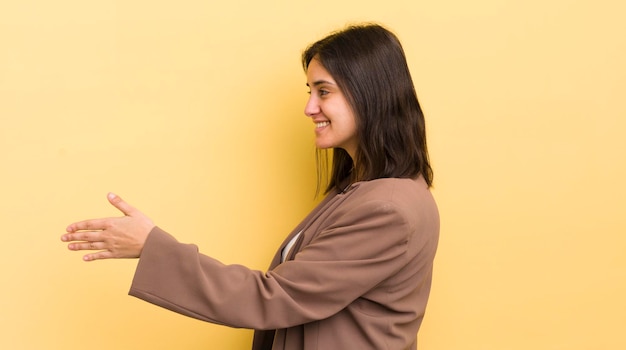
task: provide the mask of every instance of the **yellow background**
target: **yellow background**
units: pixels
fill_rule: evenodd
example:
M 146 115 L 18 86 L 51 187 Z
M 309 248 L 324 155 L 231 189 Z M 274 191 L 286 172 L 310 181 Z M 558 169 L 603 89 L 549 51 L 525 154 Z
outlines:
M 87 263 L 58 240 L 68 223 L 83 219 L 117 214 L 104 198 L 109 190 L 118 193 L 184 242 L 198 243 L 201 251 L 225 261 L 264 270 L 281 239 L 313 207 L 315 175 L 312 125 L 302 112 L 307 95 L 298 55 L 306 45 L 349 22 L 376 21 L 391 27 L 403 41 L 428 125 L 429 144 L 435 172 L 435 195 L 441 208 L 442 228 L 431 300 L 420 335 L 420 350 L 626 349 L 626 184 L 626 38 L 625 5 L 619 0 L 333 1 L 132 1 L 25 0 L 0 3 L 0 160 L 2 251 L 0 255 L 0 349 L 247 349 L 252 331 L 225 328 L 182 317 L 127 296 L 136 261 L 122 260 Z

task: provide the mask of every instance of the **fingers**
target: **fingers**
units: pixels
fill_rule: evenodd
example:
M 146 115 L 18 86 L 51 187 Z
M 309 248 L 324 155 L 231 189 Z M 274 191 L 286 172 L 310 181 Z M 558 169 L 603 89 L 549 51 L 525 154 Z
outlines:
M 66 229 L 67 233 L 72 233 L 83 230 L 91 230 L 89 231 L 98 230 L 103 230 L 109 227 L 109 223 L 111 219 L 90 219 L 92 220 L 87 220 L 70 224 Z
M 114 258 L 115 257 L 112 252 L 108 251 L 102 251 L 86 255 L 82 257 L 84 261 L 90 261 L 106 259 Z
M 102 237 L 101 232 L 98 231 L 94 232 L 88 232 L 84 231 L 82 232 L 65 234 L 61 236 L 61 240 L 65 242 L 70 242 L 68 245 L 68 249 L 73 251 L 90 250 L 99 250 L 108 249 Z
M 113 253 L 107 248 L 107 244 L 103 241 L 102 242 L 101 232 L 98 231 L 94 232 L 90 232 L 83 231 L 83 232 L 63 234 L 61 240 L 65 242 L 72 242 L 68 244 L 68 249 L 73 251 L 94 250 L 98 250 L 97 252 L 86 254 L 83 258 L 84 261 L 89 261 L 112 258 L 114 257 Z
M 70 233 L 72 232 L 61 235 L 61 241 L 67 242 L 82 241 L 91 242 L 102 241 L 101 235 L 101 231 L 80 231 L 82 232 Z
M 95 251 L 84 256 L 83 260 L 88 261 L 113 258 L 138 258 L 148 235 L 155 225 L 150 219 L 141 212 L 128 204 L 115 194 L 110 193 L 106 196 L 111 204 L 122 212 L 126 216 L 86 220 L 70 224 L 66 229 L 66 233 L 61 236 L 61 240 L 68 243 L 68 249 L 75 251 Z
M 104 242 L 74 242 L 69 244 L 68 245 L 68 249 L 71 250 L 75 251 L 88 250 L 102 250 L 106 248 Z
M 74 232 L 82 230 L 103 230 L 108 228 L 111 218 L 107 218 L 105 219 L 95 219 L 87 220 L 71 224 L 66 229 L 67 232 Z M 110 193 L 106 196 L 110 203 L 127 216 L 132 216 L 132 214 L 138 212 L 135 208 L 131 206 L 124 201 L 118 196 L 112 193 Z
M 107 198 L 111 204 L 121 211 L 124 215 L 128 216 L 132 216 L 132 215 L 136 210 L 136 209 L 127 203 L 118 196 L 113 193 L 108 193 Z

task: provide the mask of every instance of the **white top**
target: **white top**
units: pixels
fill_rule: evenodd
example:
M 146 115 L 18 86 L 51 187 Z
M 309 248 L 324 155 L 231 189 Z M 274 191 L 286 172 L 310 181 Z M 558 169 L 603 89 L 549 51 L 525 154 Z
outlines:
M 283 249 L 281 253 L 281 263 L 285 261 L 291 249 L 295 243 L 298 239 L 302 231 L 300 231 L 291 239 Z

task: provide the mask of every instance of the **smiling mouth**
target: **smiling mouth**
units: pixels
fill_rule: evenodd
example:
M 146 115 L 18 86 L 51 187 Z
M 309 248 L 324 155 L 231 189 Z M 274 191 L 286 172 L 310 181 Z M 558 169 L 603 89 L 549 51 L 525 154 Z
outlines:
M 324 122 L 320 122 L 316 123 L 316 128 L 322 128 L 330 124 L 330 122 L 326 121 Z

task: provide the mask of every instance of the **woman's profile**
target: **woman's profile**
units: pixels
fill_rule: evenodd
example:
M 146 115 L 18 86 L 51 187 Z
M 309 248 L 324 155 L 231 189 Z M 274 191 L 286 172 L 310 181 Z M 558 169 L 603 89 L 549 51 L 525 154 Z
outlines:
M 325 197 L 284 239 L 267 271 L 253 270 L 240 265 L 226 265 L 199 252 L 197 246 L 179 242 L 142 213 L 115 195 L 109 193 L 108 200 L 123 213 L 123 217 L 87 220 L 70 224 L 62 238 L 71 250 L 96 250 L 84 256 L 85 261 L 113 258 L 140 258 L 129 294 L 178 313 L 209 322 L 234 327 L 255 329 L 253 350 L 286 349 L 417 349 L 417 334 L 423 319 L 431 285 L 433 265 L 439 234 L 439 214 L 430 190 L 433 177 L 427 150 L 425 123 L 401 44 L 394 34 L 379 24 L 354 25 L 331 34 L 309 46 L 301 56 L 310 95 L 304 111 L 314 127 L 316 148 L 331 151 L 330 169 L 319 167 L 318 172 L 328 171 L 328 183 L 318 184 Z

